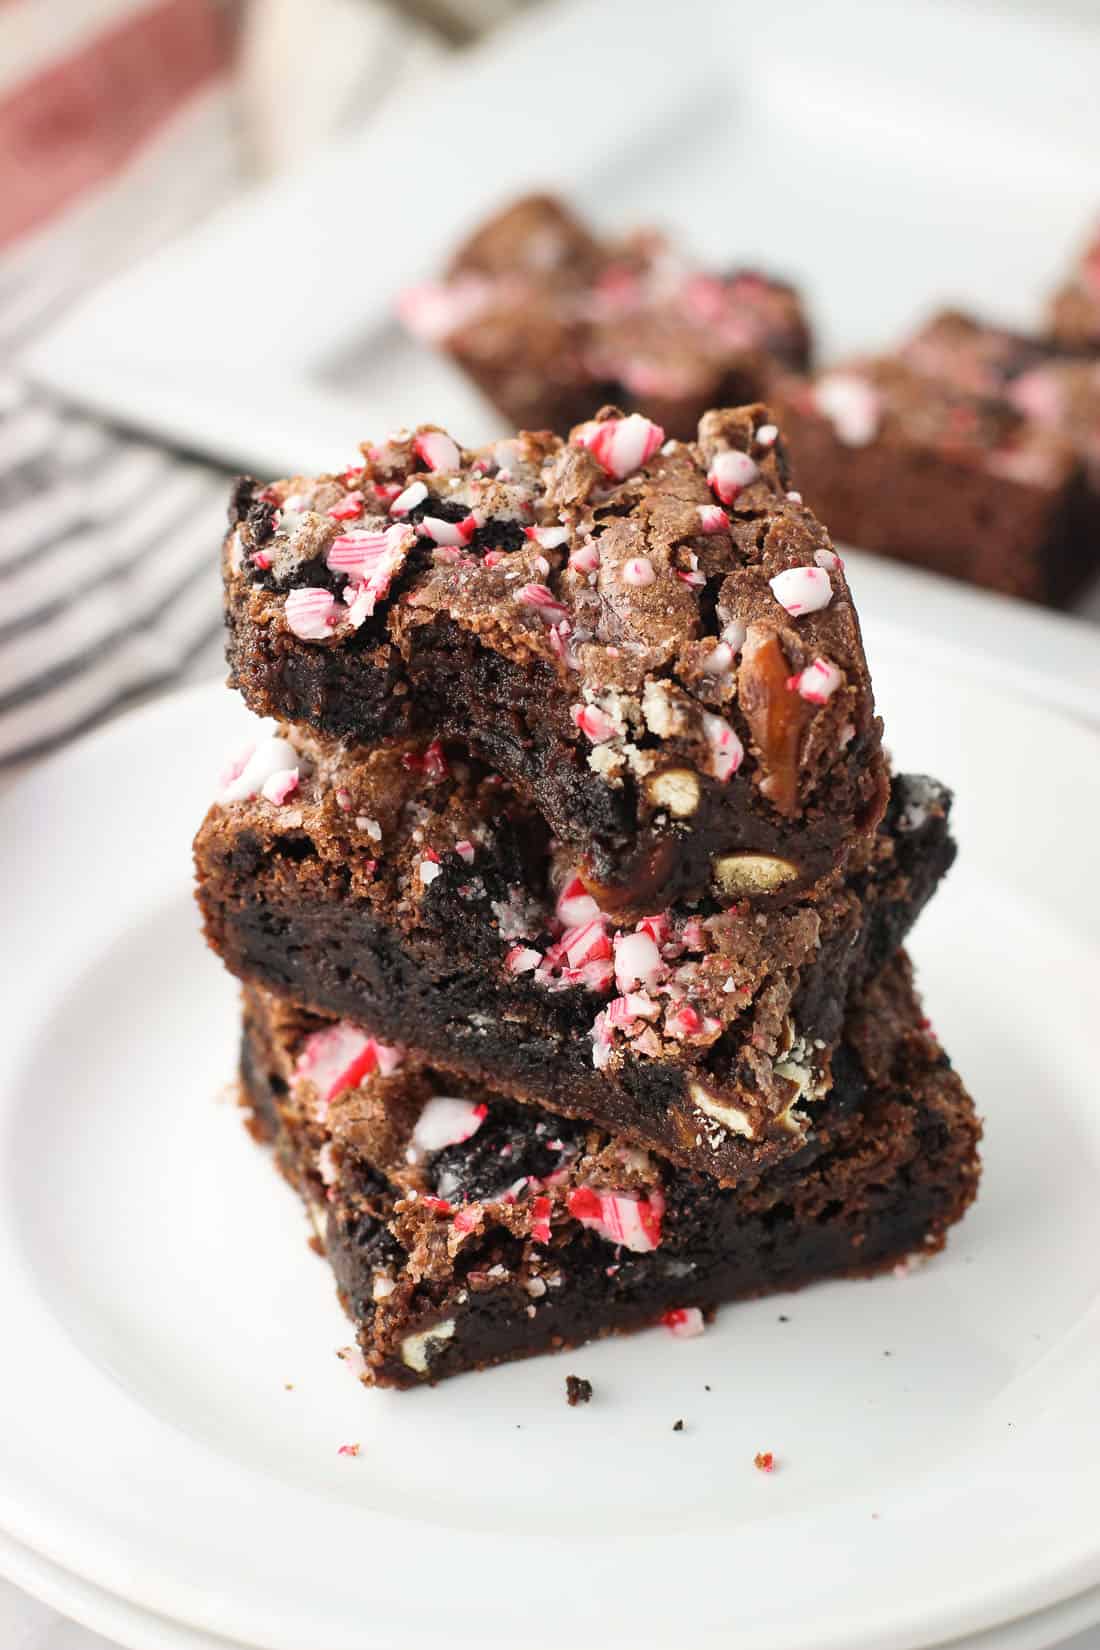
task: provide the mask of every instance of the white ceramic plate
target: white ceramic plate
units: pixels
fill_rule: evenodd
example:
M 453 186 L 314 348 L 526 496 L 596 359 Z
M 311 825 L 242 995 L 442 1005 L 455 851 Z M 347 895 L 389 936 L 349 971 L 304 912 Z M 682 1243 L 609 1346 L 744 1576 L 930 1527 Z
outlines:
M 0 1250 L 5 1334 L 0 1442 L 0 1530 L 43 1565 L 175 1625 L 275 1650 L 415 1650 L 441 1641 L 510 1647 L 728 1645 L 744 1650 L 906 1650 L 1040 1611 L 1100 1583 L 1100 1442 L 1095 1373 L 1100 1352 L 1100 1131 L 1094 1038 L 1100 995 L 1100 904 L 1095 885 L 1100 739 L 880 629 L 873 663 L 896 757 L 956 784 L 962 858 L 916 939 L 929 1010 L 989 1120 L 984 1195 L 943 1256 L 907 1278 L 824 1286 L 795 1298 L 728 1309 L 702 1340 L 684 1343 L 659 1332 L 406 1395 L 364 1392 L 333 1352 L 349 1338 L 325 1268 L 306 1248 L 299 1209 L 219 1093 L 233 1071 L 235 992 L 201 944 L 189 898 L 188 848 L 225 746 L 239 737 L 246 712 L 221 688 L 199 690 L 138 713 L 40 769 L 0 805 L 0 831 L 16 876 L 6 911 L 7 1031 L 0 1054 Z M 570 1412 L 562 1388 L 570 1370 L 595 1382 L 593 1405 Z M 757 1449 L 774 1449 L 781 1469 L 765 1478 L 751 1464 Z

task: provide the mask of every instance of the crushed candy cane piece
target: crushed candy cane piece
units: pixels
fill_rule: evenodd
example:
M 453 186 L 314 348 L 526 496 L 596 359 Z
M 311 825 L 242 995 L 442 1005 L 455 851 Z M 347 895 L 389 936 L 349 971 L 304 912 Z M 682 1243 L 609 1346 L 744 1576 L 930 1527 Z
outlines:
M 563 547 L 569 540 L 570 533 L 568 526 L 560 525 L 558 526 L 526 526 L 523 530 L 526 537 L 536 542 L 544 549 L 554 549 Z
M 328 638 L 336 622 L 339 610 L 336 600 L 330 592 L 322 587 L 305 586 L 293 589 L 287 595 L 284 609 L 286 622 L 291 631 L 302 640 L 320 640 Z
M 819 567 L 801 566 L 786 569 L 770 579 L 769 583 L 776 600 L 794 618 L 825 608 L 830 603 L 833 593 L 828 573 Z
M 567 928 L 574 928 L 599 915 L 599 908 L 596 901 L 586 888 L 580 877 L 574 876 L 563 888 L 557 900 L 555 909 L 558 920 Z
M 766 448 L 773 446 L 779 435 L 778 427 L 772 423 L 766 423 L 759 426 L 755 433 L 755 441 L 761 446 Z
M 550 1243 L 551 1231 L 550 1219 L 551 1199 L 543 1194 L 533 1198 L 531 1209 L 531 1218 L 530 1233 L 533 1241 L 544 1245 Z
M 505 965 L 509 972 L 516 974 L 520 974 L 532 971 L 537 968 L 542 961 L 542 954 L 538 950 L 528 947 L 514 946 L 507 953 L 505 957 Z
M 413 451 L 433 472 L 458 470 L 461 465 L 461 455 L 458 446 L 450 436 L 441 431 L 429 431 L 418 434 L 413 443 Z
M 364 504 L 362 492 L 357 491 L 349 491 L 340 503 L 328 509 L 326 513 L 331 518 L 338 521 L 352 520 L 362 514 Z
M 455 843 L 455 853 L 467 863 L 473 863 L 475 856 L 475 848 L 473 843 L 466 838 Z
M 804 700 L 817 705 L 824 705 L 839 685 L 842 679 L 840 670 L 829 661 L 816 656 L 813 661 L 799 673 L 787 679 L 787 689 L 797 692 Z
M 654 1188 L 647 1199 L 600 1191 L 591 1186 L 581 1186 L 570 1190 L 566 1200 L 568 1211 L 580 1224 L 608 1241 L 637 1253 L 651 1252 L 659 1246 L 665 1201 L 660 1189 Z
M 668 970 L 654 939 L 649 933 L 639 930 L 632 934 L 616 935 L 614 946 L 615 980 L 620 992 L 627 993 L 638 985 L 651 989 Z
M 707 475 L 707 482 L 723 504 L 732 504 L 743 489 L 751 484 L 759 474 L 758 465 L 745 453 L 731 449 L 716 453 L 712 459 Z
M 640 414 L 634 413 L 627 417 L 585 424 L 579 427 L 578 438 L 581 445 L 590 451 L 604 470 L 618 480 L 623 480 L 646 463 L 661 446 L 665 437 L 665 430 Z
M 422 859 L 419 866 L 419 877 L 422 884 L 426 887 L 435 881 L 441 873 L 441 867 L 437 860 L 429 855 Z
M 223 804 L 241 801 L 261 793 L 265 784 L 273 778 L 293 772 L 296 779 L 298 775 L 298 753 L 286 739 L 276 736 L 264 740 L 238 757 L 223 773 L 223 784 L 218 800 Z
M 817 566 L 828 571 L 834 571 L 842 568 L 843 564 L 841 559 L 835 551 L 829 548 L 821 548 L 815 551 L 814 559 Z
M 705 1324 L 702 1312 L 698 1307 L 669 1309 L 661 1316 L 661 1322 L 671 1333 L 679 1338 L 694 1338 L 704 1334 Z
M 591 573 L 596 571 L 600 564 L 600 552 L 598 546 L 594 541 L 590 541 L 571 553 L 568 559 L 568 567 L 576 572 Z
M 394 516 L 404 516 L 423 502 L 429 495 L 429 491 L 425 483 L 416 480 L 395 496 L 390 505 L 390 514 Z
M 700 505 L 698 509 L 700 521 L 700 531 L 708 535 L 726 531 L 729 527 L 729 519 L 724 510 L 718 505 Z
M 612 718 L 596 706 L 577 703 L 570 707 L 570 715 L 574 725 L 594 743 L 601 743 L 613 738 L 618 730 Z
M 881 413 L 880 397 L 871 383 L 858 375 L 847 373 L 830 373 L 819 379 L 812 392 L 815 405 L 831 424 L 838 439 L 845 445 L 855 447 L 867 446 L 874 438 L 878 429 Z
M 528 583 L 519 588 L 516 593 L 516 600 L 535 609 L 539 616 L 545 623 L 549 624 L 568 614 L 568 608 L 558 601 L 551 590 L 544 584 Z
M 710 749 L 711 774 L 722 783 L 729 780 L 738 770 L 743 760 L 744 750 L 742 743 L 732 726 L 723 718 L 705 711 L 702 717 L 703 730 Z
M 604 916 L 598 915 L 579 926 L 567 930 L 559 942 L 567 957 L 570 969 L 579 969 L 588 963 L 608 958 L 612 955 L 612 942 L 606 931 Z
M 347 1443 L 340 1445 L 337 1452 L 339 1456 L 355 1458 L 359 1456 L 361 1451 L 361 1445 L 357 1442 L 353 1443 Z
M 623 583 L 635 587 L 645 587 L 655 583 L 656 574 L 652 564 L 647 558 L 638 557 L 627 560 L 620 569 L 620 577 Z
M 299 786 L 299 770 L 296 766 L 290 769 L 281 770 L 269 776 L 264 782 L 261 788 L 261 795 L 267 800 L 278 806 L 282 805 Z
M 409 1151 L 409 1162 L 419 1161 L 422 1157 L 435 1154 L 449 1146 L 463 1142 L 475 1134 L 488 1114 L 488 1105 L 450 1096 L 436 1096 L 429 1099 L 421 1111 L 412 1133 Z
M 401 1050 L 381 1044 L 348 1023 L 342 1021 L 310 1035 L 303 1046 L 295 1066 L 295 1079 L 311 1081 L 326 1105 L 344 1090 L 358 1087 L 365 1077 L 377 1069 L 389 1076 L 401 1063 Z
M 757 1470 L 765 1473 L 769 1473 L 773 1472 L 775 1464 L 773 1451 L 764 1451 L 757 1453 L 754 1457 L 754 1465 Z

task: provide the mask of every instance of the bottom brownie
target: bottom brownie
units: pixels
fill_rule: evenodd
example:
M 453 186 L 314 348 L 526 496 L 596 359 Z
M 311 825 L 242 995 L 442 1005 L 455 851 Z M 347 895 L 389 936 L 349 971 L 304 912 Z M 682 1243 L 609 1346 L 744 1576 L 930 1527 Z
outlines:
M 664 1320 L 676 1333 L 698 1333 L 706 1314 L 722 1301 L 796 1288 L 827 1276 L 875 1273 L 912 1253 L 936 1251 L 976 1194 L 980 1129 L 971 1099 L 924 1022 L 904 955 L 882 972 L 848 1018 L 832 1091 L 808 1145 L 751 1187 L 728 1189 L 591 1127 L 460 1082 L 344 1023 L 321 1020 L 254 988 L 246 990 L 241 1089 L 256 1133 L 274 1142 L 279 1166 L 306 1201 L 318 1239 L 334 1268 L 342 1303 L 355 1326 L 368 1383 L 406 1387 Z

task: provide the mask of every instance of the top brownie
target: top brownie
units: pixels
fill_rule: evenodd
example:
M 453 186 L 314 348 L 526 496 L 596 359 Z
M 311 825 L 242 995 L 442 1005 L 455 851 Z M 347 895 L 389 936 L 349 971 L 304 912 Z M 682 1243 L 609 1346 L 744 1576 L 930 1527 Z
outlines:
M 426 733 L 464 741 L 539 810 L 556 836 L 585 856 L 583 875 L 604 909 L 644 914 L 659 901 L 704 894 L 783 900 L 815 889 L 876 827 L 886 803 L 885 768 L 859 625 L 842 566 L 823 528 L 790 488 L 781 439 L 767 409 L 758 405 L 705 414 L 694 443 L 671 441 L 648 419 L 607 408 L 565 440 L 529 433 L 472 453 L 431 425 L 363 447 L 363 465 L 340 476 L 235 485 L 224 555 L 230 677 L 254 710 L 355 745 Z
M 777 363 L 800 371 L 809 363 L 809 332 L 798 296 L 791 287 L 753 270 L 706 273 L 683 258 L 660 233 L 648 228 L 620 238 L 600 239 L 557 199 L 533 195 L 510 206 L 486 222 L 457 252 L 443 280 L 409 290 L 401 299 L 400 314 L 411 331 L 453 355 L 512 426 L 566 431 L 606 402 L 647 413 L 674 435 L 688 439 L 705 409 L 764 397 Z
M 1052 336 L 1060 348 L 1076 352 L 1100 352 L 1100 225 L 1085 248 L 1064 285 L 1055 294 L 1050 304 L 1049 313 Z

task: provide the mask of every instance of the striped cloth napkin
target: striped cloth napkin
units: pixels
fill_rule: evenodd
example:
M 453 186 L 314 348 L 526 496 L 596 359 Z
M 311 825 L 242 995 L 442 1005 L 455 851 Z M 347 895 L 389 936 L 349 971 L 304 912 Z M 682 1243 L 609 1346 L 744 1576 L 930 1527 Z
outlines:
M 225 476 L 216 468 L 191 462 L 56 403 L 26 387 L 9 368 L 13 354 L 88 287 L 189 226 L 239 187 L 242 173 L 230 70 L 233 41 L 226 12 L 208 0 L 8 0 L 0 9 L 0 764 L 44 750 L 138 693 L 163 685 L 191 667 L 205 674 L 218 670 L 220 624 L 213 562 L 224 516 Z

